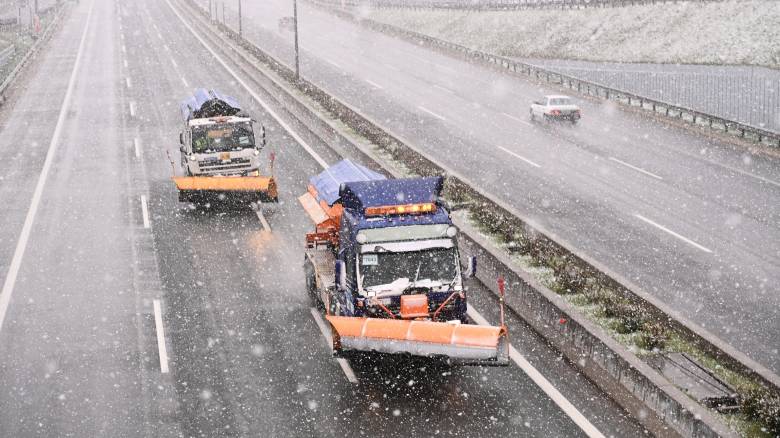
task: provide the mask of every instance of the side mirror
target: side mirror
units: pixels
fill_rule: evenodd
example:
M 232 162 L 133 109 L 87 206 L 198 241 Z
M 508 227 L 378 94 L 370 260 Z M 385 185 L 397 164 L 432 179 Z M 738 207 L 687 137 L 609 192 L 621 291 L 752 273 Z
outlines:
M 346 290 L 346 267 L 345 263 L 341 260 L 337 260 L 335 263 L 335 283 L 340 290 Z
M 477 260 L 476 256 L 469 256 L 467 262 L 467 270 L 465 274 L 466 278 L 472 278 L 476 276 L 477 270 Z
M 265 127 L 261 125 L 261 143 L 264 148 L 266 145 L 266 132 Z
M 180 146 L 179 150 L 180 150 L 181 153 L 186 154 L 187 152 L 185 146 Z
M 179 140 L 180 144 L 184 145 L 184 139 L 183 132 L 180 132 L 179 135 Z

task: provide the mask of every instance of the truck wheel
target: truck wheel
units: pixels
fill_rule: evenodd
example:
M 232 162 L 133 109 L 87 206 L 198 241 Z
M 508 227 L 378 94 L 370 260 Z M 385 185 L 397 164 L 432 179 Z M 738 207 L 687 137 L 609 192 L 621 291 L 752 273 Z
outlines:
M 313 267 L 310 261 L 305 257 L 304 264 L 304 268 L 306 285 L 307 293 L 312 303 L 316 308 L 320 310 L 325 309 L 317 294 L 316 279 Z

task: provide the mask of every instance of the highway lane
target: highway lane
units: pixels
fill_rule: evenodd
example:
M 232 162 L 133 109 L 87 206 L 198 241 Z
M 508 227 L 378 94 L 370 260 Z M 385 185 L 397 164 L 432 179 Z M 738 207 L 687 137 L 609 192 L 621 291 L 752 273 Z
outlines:
M 11 288 L 4 287 L 2 298 L 10 298 L 0 339 L 0 436 L 336 436 L 353 429 L 368 435 L 407 436 L 411 434 L 565 436 L 583 436 L 577 425 L 518 368 L 482 369 L 370 361 L 352 363 L 359 384 L 352 384 L 332 356 L 311 312 L 303 281 L 301 238 L 310 227 L 295 200 L 311 175 L 320 170 L 319 164 L 289 137 L 209 54 L 189 37 L 165 2 L 93 0 L 76 5 L 30 75 L 0 114 L 1 151 L 18 162 L 2 171 L 3 235 L 0 257 L 5 281 L 12 277 L 9 265 L 20 267 Z M 176 133 L 180 128 L 178 101 L 196 85 L 213 86 L 243 99 L 249 112 L 268 126 L 270 148 L 276 149 L 282 203 L 261 208 L 271 230 L 266 232 L 254 211 L 194 210 L 177 202 L 166 152 L 177 152 Z M 605 435 L 641 436 L 642 428 L 513 316 L 510 321 L 516 347 Z M 496 319 L 495 298 L 474 284 L 471 294 L 491 321 Z M 300 134 L 329 163 L 338 158 L 307 132 Z M 24 219 L 31 204 L 40 206 L 32 220 Z M 28 224 L 29 240 L 19 239 Z M 302 128 L 292 119 L 286 122 L 297 130 Z M 31 145 L 20 153 L 19 144 Z
M 2 147 L 4 156 L 14 157 L 3 170 L 4 233 L 16 234 L 17 239 L 3 236 L 3 288 L 0 310 L 3 322 L 0 333 L 0 436 L 148 436 L 158 432 L 175 434 L 166 405 L 172 401 L 164 395 L 165 379 L 154 371 L 154 336 L 147 324 L 152 308 L 140 300 L 141 292 L 135 289 L 136 278 L 133 238 L 140 227 L 130 212 L 129 188 L 125 165 L 128 155 L 123 143 L 124 111 L 122 91 L 117 82 L 119 46 L 112 1 L 88 1 L 75 6 L 39 60 L 39 64 L 7 104 L 14 110 L 2 113 Z
M 358 108 L 485 189 L 497 195 L 524 214 L 582 250 L 776 372 L 780 369 L 777 339 L 780 335 L 780 297 L 775 286 L 780 283 L 780 252 L 777 221 L 780 216 L 780 176 L 775 157 L 670 126 L 599 101 L 578 99 L 585 116 L 579 126 L 532 124 L 527 115 L 529 101 L 555 90 L 526 82 L 366 30 L 305 6 L 301 6 L 302 75 Z M 291 14 L 288 2 L 278 1 L 244 6 L 244 33 L 287 64 L 292 65 L 291 33 L 278 30 L 277 19 Z

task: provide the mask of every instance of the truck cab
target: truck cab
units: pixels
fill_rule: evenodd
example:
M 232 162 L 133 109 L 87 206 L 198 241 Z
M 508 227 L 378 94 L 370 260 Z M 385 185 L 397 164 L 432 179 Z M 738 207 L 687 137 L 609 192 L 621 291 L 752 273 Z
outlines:
M 184 124 L 180 137 L 180 155 L 182 168 L 186 176 L 244 176 L 257 175 L 261 164 L 260 153 L 265 143 L 265 130 L 261 127 L 259 139 L 255 135 L 252 119 L 243 114 L 237 100 L 213 90 L 200 89 L 195 91 L 194 95 L 182 103 L 181 108 Z
M 343 269 L 345 282 L 334 309 L 335 315 L 398 318 L 430 317 L 432 320 L 466 322 L 466 302 L 456 238 L 457 230 L 452 224 L 447 211 L 437 199 L 441 186 L 441 178 L 424 178 L 413 180 L 389 180 L 380 185 L 369 183 L 355 183 L 345 184 L 337 269 Z M 411 308 L 406 305 L 413 295 L 417 301 Z M 400 195 L 406 200 L 400 204 L 394 198 Z

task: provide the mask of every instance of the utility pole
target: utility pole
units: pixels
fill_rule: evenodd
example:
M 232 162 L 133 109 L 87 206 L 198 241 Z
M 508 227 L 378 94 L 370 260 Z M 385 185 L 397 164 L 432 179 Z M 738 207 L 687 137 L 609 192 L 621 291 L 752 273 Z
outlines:
M 300 79 L 299 60 L 299 54 L 298 31 L 298 23 L 297 4 L 297 0 L 293 0 L 294 36 L 295 61 L 295 72 L 296 80 Z
M 238 21 L 239 35 L 241 38 L 242 34 L 242 0 L 238 0 Z

